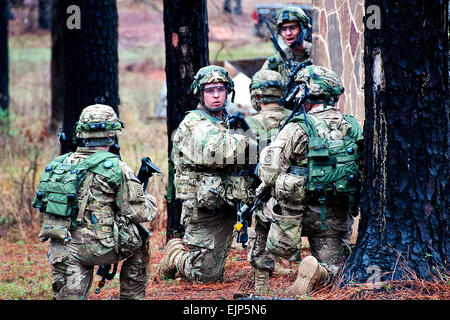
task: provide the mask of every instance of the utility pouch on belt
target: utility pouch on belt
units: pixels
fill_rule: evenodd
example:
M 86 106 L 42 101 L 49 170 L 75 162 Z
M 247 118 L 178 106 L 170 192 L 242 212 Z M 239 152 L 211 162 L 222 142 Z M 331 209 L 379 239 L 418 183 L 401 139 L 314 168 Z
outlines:
M 184 200 L 193 199 L 196 197 L 197 187 L 197 174 L 193 173 L 189 173 L 185 174 L 180 174 L 174 175 L 174 181 L 176 194 L 176 198 Z
M 218 208 L 226 204 L 225 199 L 224 201 L 226 192 L 224 184 L 222 178 L 218 176 L 207 175 L 203 175 L 199 182 L 199 186 L 197 192 L 197 200 L 199 208 L 214 209 Z
M 254 188 L 251 187 L 252 182 L 249 178 L 242 176 L 231 176 L 227 178 L 227 189 L 226 191 L 227 199 L 231 201 L 236 201 L 236 202 L 244 200 L 254 196 Z
M 291 167 L 288 173 L 280 174 L 277 178 L 275 184 L 275 197 L 280 200 L 286 200 L 292 202 L 301 202 L 305 197 L 306 189 L 308 174 L 308 170 L 307 168 L 291 166 Z
M 288 259 L 298 251 L 301 249 L 301 237 L 303 214 L 297 215 L 280 215 L 273 212 L 272 215 L 272 222 L 267 236 L 266 247 L 270 252 L 278 256 Z

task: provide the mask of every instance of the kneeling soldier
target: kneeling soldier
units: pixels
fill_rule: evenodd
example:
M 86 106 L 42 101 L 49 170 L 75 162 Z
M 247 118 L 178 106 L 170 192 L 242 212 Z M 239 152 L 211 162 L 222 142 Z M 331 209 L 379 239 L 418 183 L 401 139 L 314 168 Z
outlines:
M 120 160 L 118 156 L 107 151 L 114 142 L 114 137 L 121 133 L 123 125 L 112 108 L 102 104 L 94 104 L 83 109 L 76 127 L 76 137 L 82 139 L 85 147 L 78 147 L 75 152 L 61 155 L 49 163 L 41 177 L 33 205 L 44 213 L 43 222 L 40 237 L 50 238 L 48 260 L 52 267 L 53 279 L 52 287 L 55 299 L 86 299 L 93 279 L 93 272 L 95 265 L 112 265 L 124 259 L 120 273 L 120 299 L 144 299 L 147 282 L 147 271 L 146 266 L 149 259 L 148 242 L 143 242 L 136 225 L 143 222 L 151 221 L 157 213 L 157 204 L 155 198 L 149 194 L 144 193 L 142 185 L 128 165 Z

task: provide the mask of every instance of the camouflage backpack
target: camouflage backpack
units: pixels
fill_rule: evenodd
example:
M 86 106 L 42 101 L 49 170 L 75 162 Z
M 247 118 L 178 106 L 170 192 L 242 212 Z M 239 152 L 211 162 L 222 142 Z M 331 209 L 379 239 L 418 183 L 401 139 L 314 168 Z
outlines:
M 358 163 L 362 158 L 361 142 L 363 141 L 362 129 L 355 118 L 348 114 L 343 114 L 344 118 L 352 127 L 341 140 L 330 140 L 326 138 L 319 137 L 316 125 L 320 125 L 319 120 L 308 114 L 302 114 L 293 118 L 291 122 L 296 122 L 307 133 L 308 137 L 307 169 L 302 167 L 296 167 L 292 166 L 290 170 L 293 174 L 303 175 L 307 174 L 308 177 L 306 187 L 307 194 L 317 200 L 321 207 L 322 230 L 325 228 L 325 220 L 326 204 L 329 197 L 347 198 L 349 206 L 349 213 L 355 216 L 356 201 L 359 191 L 359 168 Z
M 77 227 L 83 216 L 84 210 L 79 208 L 80 195 L 78 193 L 88 171 L 105 176 L 109 182 L 118 185 L 122 177 L 117 155 L 104 151 L 99 151 L 90 156 L 78 164 L 68 164 L 63 162 L 71 153 L 65 154 L 56 158 L 47 165 L 40 179 L 32 205 L 34 207 L 44 213 L 43 223 L 39 237 L 54 238 L 64 240 L 70 240 L 70 234 L 69 229 Z

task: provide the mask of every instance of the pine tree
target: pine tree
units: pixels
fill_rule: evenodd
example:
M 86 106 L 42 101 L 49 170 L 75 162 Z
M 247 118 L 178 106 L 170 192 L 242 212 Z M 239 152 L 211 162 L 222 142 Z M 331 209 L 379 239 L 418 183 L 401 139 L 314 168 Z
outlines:
M 405 5 L 398 2 L 386 0 L 366 0 L 366 6 L 377 5 L 381 13 L 380 29 L 366 28 L 364 60 L 365 68 L 365 104 L 366 112 L 364 129 L 365 145 L 363 184 L 361 203 L 361 215 L 356 246 L 348 260 L 345 275 L 347 281 L 365 282 L 377 270 L 381 281 L 406 277 L 412 272 L 422 279 L 432 279 L 448 268 L 448 213 L 449 177 L 448 173 L 449 155 L 448 143 L 449 131 L 449 103 L 448 98 L 447 49 L 447 0 L 436 1 L 414 0 Z
M 51 129 L 56 130 L 59 122 L 63 119 L 63 128 L 67 139 L 61 143 L 63 153 L 75 150 L 76 146 L 73 140 L 73 129 L 83 108 L 94 103 L 96 97 L 101 96 L 105 98 L 105 104 L 109 105 L 118 113 L 119 104 L 118 85 L 118 14 L 115 0 L 89 0 L 77 2 L 66 0 L 53 1 L 51 26 L 52 34 L 52 62 L 51 66 L 52 84 L 52 114 Z
M 164 0 L 164 26 L 166 50 L 166 61 L 167 103 L 168 149 L 169 157 L 172 150 L 171 135 L 185 116 L 186 111 L 195 109 L 199 101 L 194 95 L 189 92 L 189 88 L 197 71 L 202 67 L 209 64 L 208 51 L 208 33 L 206 0 Z M 175 192 L 169 180 L 169 186 L 167 194 L 167 240 L 178 235 L 183 232 L 180 224 L 181 206 L 181 200 L 175 199 Z M 169 160 L 169 168 L 172 167 Z

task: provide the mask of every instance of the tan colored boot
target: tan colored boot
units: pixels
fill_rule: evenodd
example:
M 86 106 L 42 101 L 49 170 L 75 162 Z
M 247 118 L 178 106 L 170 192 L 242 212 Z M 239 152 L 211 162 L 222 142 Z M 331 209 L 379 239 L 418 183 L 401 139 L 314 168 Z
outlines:
M 269 278 L 269 271 L 257 269 L 258 268 L 254 268 L 255 282 L 255 292 L 258 294 L 265 294 L 269 291 L 270 287 Z
M 185 249 L 182 240 L 179 238 L 175 238 L 168 241 L 165 250 L 165 256 L 161 259 L 159 267 L 159 277 L 164 280 L 167 279 L 174 279 L 177 270 L 176 267 L 176 260 L 180 259 L 176 259 L 179 255 L 185 252 Z
M 297 275 L 297 269 L 284 268 L 284 267 L 277 263 L 275 265 L 275 270 L 274 268 L 273 274 L 289 276 L 289 277 L 293 277 Z
M 298 274 L 296 279 L 294 283 L 288 290 L 288 294 L 292 296 L 298 295 L 302 295 L 310 293 L 314 288 L 317 284 L 326 279 L 328 273 L 326 269 L 322 266 L 321 266 L 316 258 L 312 256 L 306 256 L 301 262 L 298 269 Z

